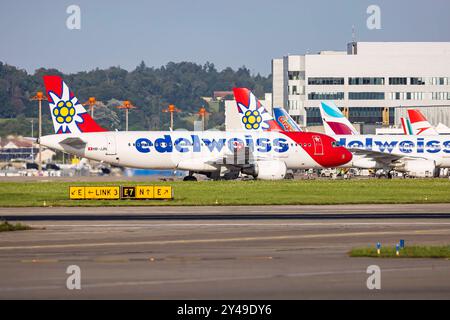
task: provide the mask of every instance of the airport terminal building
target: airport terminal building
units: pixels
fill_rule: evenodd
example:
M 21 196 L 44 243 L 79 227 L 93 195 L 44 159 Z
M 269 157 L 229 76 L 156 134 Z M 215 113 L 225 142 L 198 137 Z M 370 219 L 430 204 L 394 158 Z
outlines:
M 351 122 L 364 124 L 365 133 L 373 132 L 375 125 L 398 124 L 400 117 L 405 115 L 407 107 L 419 107 L 435 126 L 440 122 L 450 126 L 450 42 L 352 42 L 347 45 L 347 51 L 323 51 L 316 54 L 290 55 L 272 60 L 273 87 L 272 106 L 283 106 L 301 126 L 322 125 L 318 105 L 321 100 L 334 100 L 339 107 L 345 108 Z

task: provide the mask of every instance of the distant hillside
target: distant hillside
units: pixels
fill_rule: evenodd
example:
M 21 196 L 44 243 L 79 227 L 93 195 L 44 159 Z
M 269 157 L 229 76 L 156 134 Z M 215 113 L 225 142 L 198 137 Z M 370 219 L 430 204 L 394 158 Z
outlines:
M 152 130 L 168 128 L 169 116 L 160 111 L 169 104 L 174 104 L 183 111 L 176 116 L 176 126 L 192 130 L 192 124 L 182 119 L 191 119 L 190 115 L 197 112 L 200 106 L 206 104 L 201 96 L 211 96 L 214 91 L 230 90 L 236 86 L 244 86 L 253 90 L 258 96 L 262 96 L 264 92 L 271 92 L 271 76 L 265 77 L 258 75 L 251 75 L 247 68 L 242 67 L 235 71 L 229 67 L 219 72 L 211 62 L 203 65 L 187 62 L 175 63 L 171 62 L 159 68 L 149 68 L 143 62 L 134 70 L 130 72 L 115 66 L 105 70 L 96 69 L 92 71 L 66 75 L 55 69 L 39 69 L 32 75 L 23 70 L 0 62 L 0 118 L 12 119 L 4 122 L 0 131 L 0 137 L 10 133 L 28 136 L 31 134 L 31 124 L 29 118 L 36 118 L 38 109 L 36 101 L 30 101 L 29 97 L 39 90 L 44 90 L 42 76 L 48 74 L 57 74 L 62 76 L 73 90 L 81 102 L 87 101 L 90 96 L 94 96 L 103 103 L 103 108 L 98 108 L 98 121 L 110 129 L 121 129 L 120 125 L 124 126 L 123 114 L 114 107 L 121 101 L 129 100 L 139 108 L 130 112 L 130 130 Z M 44 134 L 53 133 L 47 104 L 44 105 L 44 118 L 49 120 L 44 122 Z M 220 125 L 223 117 L 219 115 L 210 116 L 209 127 Z M 35 132 L 37 132 L 37 123 L 35 123 Z

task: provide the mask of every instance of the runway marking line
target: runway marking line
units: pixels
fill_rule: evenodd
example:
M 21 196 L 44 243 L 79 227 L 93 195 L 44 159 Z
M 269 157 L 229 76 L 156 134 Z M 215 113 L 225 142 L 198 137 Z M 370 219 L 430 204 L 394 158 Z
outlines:
M 57 259 L 24 259 L 26 260 L 21 260 L 22 263 L 56 263 L 61 262 Z
M 377 226 L 381 225 L 392 226 L 398 226 L 439 225 L 439 226 L 446 225 L 450 225 L 450 222 L 375 222 L 327 222 L 305 223 L 273 223 L 267 222 L 269 223 L 172 223 L 160 224 L 162 223 L 154 224 L 57 224 L 29 225 L 32 227 L 38 227 L 40 226 L 56 228 L 61 227 L 68 227 L 77 228 L 81 227 L 90 228 L 133 228 L 162 227 L 202 227 L 200 226 L 210 227 L 219 226 L 217 227 L 238 226 L 280 226 L 284 227 L 297 226 L 359 226 L 372 225 Z M 92 231 L 75 231 L 81 233 L 86 233 Z
M 124 258 L 113 259 L 105 258 L 97 258 L 92 260 L 90 260 L 94 262 L 107 263 L 123 263 L 130 262 L 130 259 Z
M 380 232 L 357 232 L 345 233 L 323 234 L 297 235 L 249 237 L 221 238 L 205 239 L 195 239 L 189 240 L 185 239 L 175 240 L 161 240 L 145 241 L 123 242 L 86 243 L 51 244 L 47 245 L 15 246 L 0 247 L 0 251 L 27 249 L 46 249 L 69 248 L 105 247 L 118 246 L 154 245 L 188 244 L 215 243 L 240 242 L 245 241 L 254 241 L 275 240 L 273 241 L 319 238 L 346 237 L 353 237 L 373 235 L 390 235 L 399 234 L 399 231 L 382 231 Z M 430 235 L 446 233 L 450 233 L 450 229 L 441 229 L 437 230 L 409 230 L 406 232 L 413 232 L 419 234 L 428 234 Z

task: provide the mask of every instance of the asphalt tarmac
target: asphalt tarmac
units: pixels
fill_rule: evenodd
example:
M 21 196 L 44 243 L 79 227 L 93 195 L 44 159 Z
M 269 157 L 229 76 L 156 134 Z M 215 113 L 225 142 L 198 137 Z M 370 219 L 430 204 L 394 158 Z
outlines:
M 351 205 L 345 206 L 192 207 L 67 208 L 0 208 L 0 216 L 11 216 L 38 229 L 27 231 L 0 233 L 0 299 L 43 299 L 261 299 L 450 299 L 450 261 L 443 259 L 412 259 L 350 258 L 347 253 L 352 247 L 373 246 L 378 242 L 390 247 L 403 238 L 407 244 L 450 244 L 450 221 L 448 205 Z M 81 290 L 69 290 L 66 285 L 67 278 L 66 269 L 72 265 L 79 266 L 81 271 Z M 366 283 L 368 278 L 367 267 L 377 264 L 381 270 L 381 289 L 368 290 Z M 161 215 L 173 216 L 165 219 L 153 218 Z M 97 215 L 95 220 L 86 219 L 90 215 Z M 125 216 L 138 217 L 126 220 Z M 394 213 L 404 216 L 390 216 Z

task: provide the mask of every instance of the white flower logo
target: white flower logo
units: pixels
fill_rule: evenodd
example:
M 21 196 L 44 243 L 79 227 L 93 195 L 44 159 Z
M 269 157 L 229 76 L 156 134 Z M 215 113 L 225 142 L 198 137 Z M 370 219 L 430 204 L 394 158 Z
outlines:
M 239 102 L 237 104 L 239 112 L 242 116 L 241 122 L 245 130 L 254 130 L 259 131 L 266 130 L 270 128 L 268 121 L 272 120 L 272 117 L 267 111 L 259 102 L 256 98 L 253 93 L 249 92 L 249 102 L 248 107 Z
M 67 85 L 63 81 L 62 86 L 62 93 L 61 98 L 56 94 L 52 92 L 48 92 L 53 102 L 49 103 L 53 120 L 53 123 L 55 128 L 55 132 L 69 133 L 78 131 L 78 124 L 84 121 L 80 114 L 86 113 L 84 107 L 80 104 L 75 96 L 70 97 L 70 91 Z

